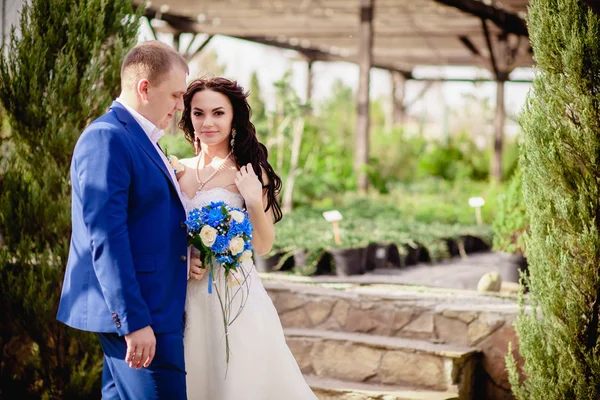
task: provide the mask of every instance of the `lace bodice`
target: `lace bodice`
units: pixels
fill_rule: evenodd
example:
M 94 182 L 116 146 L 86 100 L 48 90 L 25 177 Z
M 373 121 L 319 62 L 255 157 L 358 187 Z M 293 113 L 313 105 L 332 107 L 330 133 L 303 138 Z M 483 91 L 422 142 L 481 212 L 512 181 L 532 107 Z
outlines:
M 199 209 L 213 202 L 222 201 L 231 206 L 242 209 L 244 206 L 244 200 L 241 194 L 233 192 L 223 188 L 218 187 L 207 190 L 198 192 L 194 197 L 190 198 L 182 191 L 182 196 L 186 213 L 189 213 L 192 209 L 197 208 Z

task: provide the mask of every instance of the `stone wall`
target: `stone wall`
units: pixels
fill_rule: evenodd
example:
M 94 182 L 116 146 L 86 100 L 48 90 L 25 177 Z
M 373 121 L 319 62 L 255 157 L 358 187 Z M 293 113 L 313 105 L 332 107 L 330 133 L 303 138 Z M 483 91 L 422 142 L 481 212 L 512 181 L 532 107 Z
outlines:
M 476 372 L 479 393 L 485 393 L 486 399 L 512 399 L 504 361 L 509 342 L 513 342 L 514 353 L 518 359 L 516 334 L 512 325 L 517 313 L 517 305 L 514 298 L 498 298 L 473 294 L 460 294 L 436 290 L 431 292 L 399 291 L 393 294 L 364 293 L 299 285 L 293 286 L 268 283 L 266 287 L 280 316 L 283 328 L 298 328 L 360 333 L 422 340 L 430 342 L 475 347 L 482 352 L 481 367 Z

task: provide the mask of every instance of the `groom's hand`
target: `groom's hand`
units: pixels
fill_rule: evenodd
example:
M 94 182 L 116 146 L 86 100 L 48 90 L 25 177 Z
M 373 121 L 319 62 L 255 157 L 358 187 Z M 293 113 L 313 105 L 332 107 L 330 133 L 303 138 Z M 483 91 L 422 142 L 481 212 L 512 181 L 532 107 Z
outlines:
M 199 257 L 192 257 L 190 260 L 190 278 L 192 278 L 196 280 L 201 280 L 207 272 L 207 268 L 202 268 L 202 262 Z
M 127 351 L 125 361 L 129 363 L 130 368 L 135 368 L 139 369 L 143 367 L 145 368 L 150 365 L 155 355 L 156 343 L 156 339 L 153 330 L 150 326 L 140 329 L 124 336 L 127 346 Z

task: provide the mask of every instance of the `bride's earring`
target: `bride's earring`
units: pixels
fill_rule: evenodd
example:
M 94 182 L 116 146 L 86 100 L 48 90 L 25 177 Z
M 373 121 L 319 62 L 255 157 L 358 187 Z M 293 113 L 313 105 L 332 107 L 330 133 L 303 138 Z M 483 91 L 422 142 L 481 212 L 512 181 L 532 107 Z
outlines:
M 194 136 L 194 146 L 195 154 L 197 155 L 199 154 L 200 142 L 198 137 L 196 136 Z
M 231 135 L 230 145 L 233 150 L 235 143 L 235 138 L 237 133 L 235 128 L 232 128 Z

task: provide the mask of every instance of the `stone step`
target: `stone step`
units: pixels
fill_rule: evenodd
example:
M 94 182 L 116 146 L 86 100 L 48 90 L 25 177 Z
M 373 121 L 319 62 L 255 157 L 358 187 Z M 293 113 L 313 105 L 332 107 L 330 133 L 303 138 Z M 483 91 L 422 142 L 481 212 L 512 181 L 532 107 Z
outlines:
M 473 348 L 430 343 L 425 341 L 363 334 L 306 329 L 286 329 L 285 333 L 287 342 L 302 371 L 306 375 L 350 382 L 389 385 L 407 386 L 430 390 L 445 391 L 457 394 L 460 399 L 472 399 L 475 382 L 475 369 L 479 362 L 479 352 Z
M 482 295 L 476 292 L 457 290 L 447 290 L 397 285 L 372 285 L 364 286 L 349 284 L 324 285 L 304 284 L 263 279 L 263 283 L 277 309 L 284 328 L 315 329 L 346 332 L 366 333 L 378 335 L 425 340 L 435 343 L 454 344 L 464 346 L 474 346 L 479 345 L 502 328 L 511 326 L 517 315 L 518 307 L 516 299 L 512 297 Z
M 312 376 L 304 376 L 307 382 L 319 400 L 455 400 L 459 399 L 458 395 L 454 393 L 424 390 L 420 390 L 404 387 L 349 382 L 331 379 L 325 379 Z

